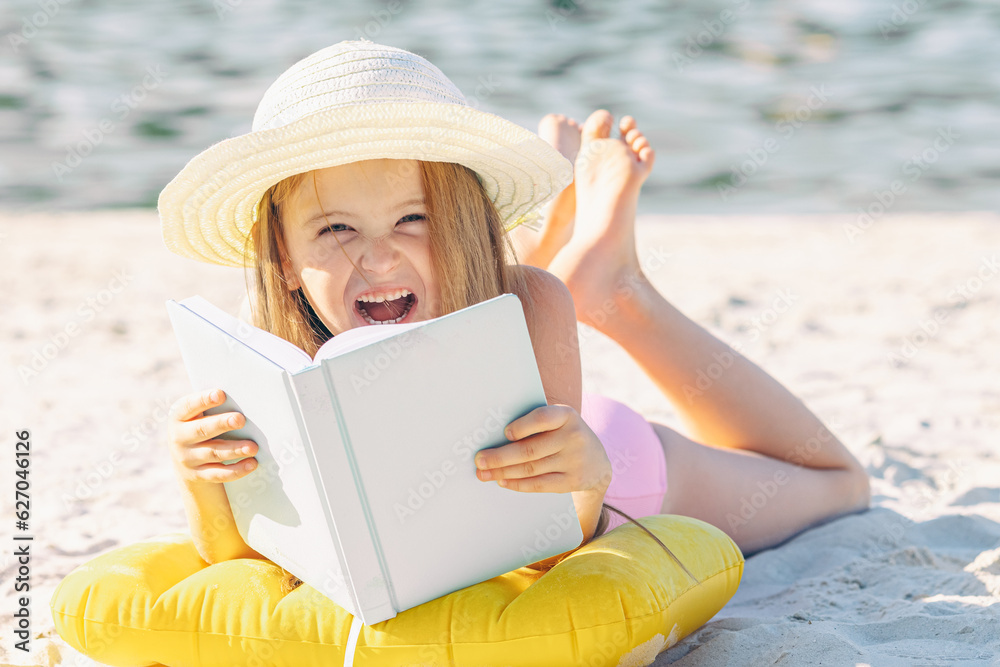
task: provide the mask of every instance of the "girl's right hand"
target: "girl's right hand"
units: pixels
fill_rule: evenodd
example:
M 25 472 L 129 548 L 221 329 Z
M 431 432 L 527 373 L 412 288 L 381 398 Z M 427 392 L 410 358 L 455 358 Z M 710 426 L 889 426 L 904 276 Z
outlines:
M 226 440 L 216 438 L 221 434 L 242 427 L 245 423 L 245 418 L 240 412 L 230 412 L 205 416 L 204 411 L 222 404 L 226 399 L 222 390 L 210 390 L 181 397 L 171 406 L 168 421 L 168 444 L 173 462 L 179 476 L 186 481 L 222 483 L 241 479 L 257 467 L 257 459 L 249 458 L 227 465 L 222 461 L 253 456 L 258 452 L 258 445 L 252 440 Z

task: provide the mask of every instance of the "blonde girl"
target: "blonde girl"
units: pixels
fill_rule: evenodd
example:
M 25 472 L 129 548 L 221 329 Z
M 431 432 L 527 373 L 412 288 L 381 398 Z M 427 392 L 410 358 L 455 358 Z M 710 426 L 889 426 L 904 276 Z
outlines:
M 416 54 L 364 41 L 349 41 L 322 50 L 291 67 L 264 93 L 251 133 L 219 143 L 192 160 L 161 194 L 159 205 L 165 244 L 181 256 L 249 270 L 252 322 L 313 354 L 326 339 L 351 328 L 430 319 L 510 291 L 521 298 L 548 404 L 510 422 L 505 434 L 511 443 L 476 454 L 477 478 L 519 492 L 571 492 L 586 543 L 609 526 L 608 506 L 634 517 L 663 513 L 684 514 L 712 523 L 727 532 L 746 553 L 771 546 L 810 526 L 868 506 L 868 480 L 858 462 L 804 405 L 764 372 L 677 311 L 649 283 L 638 265 L 634 233 L 635 203 L 655 155 L 630 116 L 619 120 L 620 139 L 611 137 L 614 120 L 606 110 L 595 111 L 582 126 L 562 116 L 546 115 L 537 135 L 471 106 L 441 71 Z M 181 396 L 170 411 L 169 442 L 195 544 L 206 562 L 261 555 L 242 542 L 221 483 L 254 473 L 257 443 L 218 437 L 245 424 L 241 413 L 203 415 L 226 399 L 220 390 Z M 598 394 L 583 394 L 576 321 L 592 325 L 621 344 L 676 406 L 694 440 Z M 692 400 L 682 389 L 722 355 L 730 363 L 714 385 Z M 742 502 L 770 482 L 777 490 L 750 520 L 733 523 Z M 519 224 L 535 220 L 544 203 L 549 203 L 535 230 Z

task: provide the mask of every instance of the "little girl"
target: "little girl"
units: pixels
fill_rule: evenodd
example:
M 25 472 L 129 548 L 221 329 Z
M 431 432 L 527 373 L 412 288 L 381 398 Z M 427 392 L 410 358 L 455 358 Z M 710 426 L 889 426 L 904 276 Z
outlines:
M 654 152 L 629 115 L 618 120 L 619 139 L 611 136 L 614 120 L 606 110 L 593 112 L 582 126 L 557 114 L 542 118 L 538 136 L 496 116 L 473 109 L 442 71 L 415 54 L 365 41 L 346 41 L 322 50 L 291 67 L 266 91 L 249 134 L 218 143 L 192 160 L 160 195 L 159 207 L 165 243 L 178 255 L 249 270 L 252 323 L 313 353 L 330 337 L 355 327 L 431 319 L 509 291 L 521 299 L 548 404 L 510 422 L 505 433 L 509 444 L 479 452 L 475 459 L 478 479 L 518 492 L 571 492 L 586 543 L 608 527 L 607 506 L 638 517 L 664 513 L 692 516 L 721 528 L 747 554 L 779 543 L 809 526 L 869 506 L 868 477 L 850 453 L 799 400 L 763 371 L 676 310 L 647 282 L 637 256 L 633 225 L 638 194 L 653 165 Z M 222 390 L 182 396 L 172 407 L 169 428 L 170 449 L 195 544 L 206 562 L 260 556 L 239 537 L 222 483 L 254 473 L 257 443 L 218 437 L 245 424 L 241 413 L 203 415 L 226 400 Z M 641 416 L 620 403 L 595 394 L 582 395 L 577 320 L 599 329 L 622 346 L 676 406 L 694 439 Z M 724 370 L 709 387 L 693 392 L 701 371 L 720 364 Z M 551 199 L 537 230 L 520 225 Z

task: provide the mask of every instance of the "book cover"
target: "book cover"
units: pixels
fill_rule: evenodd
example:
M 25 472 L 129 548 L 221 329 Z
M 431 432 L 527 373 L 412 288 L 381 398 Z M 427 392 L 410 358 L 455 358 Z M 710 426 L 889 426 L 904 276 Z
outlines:
M 433 320 L 408 324 L 361 327 L 337 336 L 321 348 L 315 361 L 293 345 L 235 319 L 199 297 L 167 304 L 195 390 L 219 387 L 227 392 L 227 403 L 214 412 L 238 410 L 247 416 L 247 425 L 227 437 L 254 439 L 260 447 L 258 470 L 225 486 L 241 533 L 249 545 L 370 624 L 439 596 L 579 546 L 582 537 L 571 494 L 519 493 L 476 478 L 473 457 L 478 450 L 508 443 L 502 433 L 507 423 L 546 403 L 519 299 L 508 293 Z

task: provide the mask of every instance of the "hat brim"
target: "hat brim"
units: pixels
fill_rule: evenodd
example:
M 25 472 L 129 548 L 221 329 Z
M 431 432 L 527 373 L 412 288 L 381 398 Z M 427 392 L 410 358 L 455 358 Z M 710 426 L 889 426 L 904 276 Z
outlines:
M 253 224 L 253 212 L 265 191 L 291 175 L 363 160 L 387 158 L 460 163 L 475 171 L 508 230 L 564 189 L 573 179 L 571 163 L 538 135 L 496 115 L 467 106 L 429 102 L 384 103 L 347 106 L 321 111 L 278 128 L 253 132 L 219 142 L 192 159 L 159 195 L 158 206 L 164 243 L 172 252 L 201 261 L 239 268 L 254 261 L 254 249 L 245 242 Z

